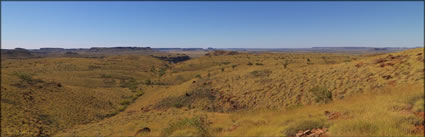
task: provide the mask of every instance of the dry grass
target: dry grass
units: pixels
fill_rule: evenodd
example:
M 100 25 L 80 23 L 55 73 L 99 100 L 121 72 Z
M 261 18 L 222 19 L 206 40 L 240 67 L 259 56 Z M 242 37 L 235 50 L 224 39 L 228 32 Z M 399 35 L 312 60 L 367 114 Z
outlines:
M 13 76 L 11 70 L 33 74 L 32 79 L 40 79 L 46 82 L 57 82 L 62 84 L 63 92 L 47 93 L 52 96 L 61 93 L 61 96 L 45 105 L 57 103 L 56 106 L 43 109 L 48 112 L 59 106 L 66 106 L 69 111 L 60 109 L 56 113 L 46 116 L 42 112 L 38 119 L 49 119 L 49 116 L 58 117 L 70 116 L 65 120 L 57 123 L 63 127 L 55 136 L 177 136 L 182 135 L 205 136 L 292 136 L 299 130 L 326 127 L 330 136 L 410 136 L 419 135 L 415 129 L 424 120 L 416 116 L 417 112 L 423 112 L 423 91 L 424 69 L 422 49 L 415 49 L 396 53 L 369 56 L 357 55 L 307 53 L 293 54 L 284 53 L 280 54 L 250 54 L 242 53 L 235 55 L 205 56 L 179 63 L 165 66 L 163 62 L 143 56 L 114 56 L 96 60 L 92 59 L 78 60 L 66 58 L 58 58 L 31 60 L 5 61 L 2 70 L 8 72 L 7 78 L 1 77 L 13 82 L 2 83 L 2 87 L 10 88 L 12 84 L 29 77 L 25 76 Z M 26 104 L 15 98 L 22 93 L 9 92 L 2 96 L 2 111 L 18 109 L 9 104 Z M 70 124 L 73 118 L 80 118 L 84 115 L 91 115 L 90 110 L 107 114 L 114 112 L 114 116 L 101 120 L 86 120 L 87 124 L 80 121 Z M 35 113 L 19 113 L 13 118 L 10 112 L 6 121 L 14 119 L 28 119 L 24 116 L 33 116 Z M 26 63 L 43 64 L 32 70 L 21 68 L 21 65 Z M 37 126 L 29 125 L 21 128 L 6 124 L 1 122 L 11 129 L 23 129 L 20 132 Z M 114 107 L 97 107 L 92 104 L 101 104 L 106 101 L 110 101 Z M 202 122 L 197 115 L 206 115 L 209 122 Z M 148 126 L 151 131 L 141 134 L 136 134 Z M 76 100 L 59 101 L 69 96 Z M 46 106 L 34 106 L 38 111 Z M 325 115 L 325 111 L 332 112 L 333 116 Z M 120 113 L 115 111 L 121 109 Z

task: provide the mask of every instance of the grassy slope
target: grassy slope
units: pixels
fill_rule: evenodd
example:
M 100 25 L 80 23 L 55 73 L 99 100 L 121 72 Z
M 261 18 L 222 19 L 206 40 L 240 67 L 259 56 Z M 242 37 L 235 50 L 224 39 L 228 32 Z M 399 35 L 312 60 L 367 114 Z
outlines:
M 53 134 L 57 131 L 67 128 L 73 125 L 87 123 L 100 120 L 123 110 L 126 106 L 125 102 L 131 102 L 132 99 L 143 93 L 143 82 L 148 79 L 157 75 L 150 71 L 152 66 L 158 67 L 163 66 L 163 62 L 154 58 L 145 56 L 112 56 L 104 58 L 47 58 L 16 60 L 2 60 L 1 92 L 2 130 L 2 135 L 17 136 L 34 136 L 49 135 Z M 136 82 L 129 82 L 132 78 Z
M 96 123 L 77 126 L 56 135 L 84 135 L 93 136 L 97 135 L 106 136 L 126 135 L 130 136 L 135 135 L 138 130 L 148 126 L 153 132 L 144 135 L 154 136 L 159 135 L 206 135 L 203 129 L 208 126 L 208 135 L 293 135 L 295 131 L 303 128 L 302 123 L 315 123 L 310 126 L 325 126 L 329 128 L 329 135 L 420 135 L 412 132 L 415 124 L 419 125 L 422 120 L 413 115 L 419 110 L 423 112 L 423 107 L 417 104 L 423 103 L 423 49 L 416 49 L 407 51 L 382 55 L 370 56 L 355 56 L 328 54 L 266 54 L 254 55 L 242 54 L 230 56 L 223 56 L 203 57 L 175 65 L 163 77 L 161 81 L 175 82 L 180 74 L 179 81 L 173 86 L 149 88 L 145 90 L 145 95 L 140 98 L 123 113 Z M 324 105 L 314 101 L 315 96 L 307 91 L 316 86 L 326 87 L 332 94 L 333 102 Z M 330 111 L 342 114 L 341 119 L 327 120 L 323 113 L 325 111 Z M 207 115 L 210 123 L 195 118 L 183 120 L 185 118 L 190 118 L 198 115 Z M 214 96 L 213 100 L 208 100 L 208 96 Z M 194 96 L 186 97 L 186 92 Z M 289 62 L 286 68 L 282 65 Z M 247 65 L 250 61 L 254 65 Z M 194 78 L 199 74 L 201 78 Z

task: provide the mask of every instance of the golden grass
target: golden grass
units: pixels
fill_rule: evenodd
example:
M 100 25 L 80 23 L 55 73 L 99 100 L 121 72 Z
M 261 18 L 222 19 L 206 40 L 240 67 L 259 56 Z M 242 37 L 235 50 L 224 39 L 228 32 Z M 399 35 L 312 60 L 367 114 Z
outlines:
M 2 102 L 2 112 L 8 111 L 2 121 L 2 127 L 8 127 L 6 130 L 21 135 L 29 129 L 37 129 L 37 124 L 22 126 L 15 126 L 6 123 L 16 123 L 35 114 L 40 114 L 37 119 L 46 119 L 45 112 L 55 120 L 60 128 L 50 130 L 59 133 L 49 133 L 58 136 L 168 136 L 190 135 L 199 136 L 203 135 L 220 136 L 291 136 L 300 130 L 327 127 L 329 136 L 415 136 L 414 126 L 424 120 L 416 117 L 414 112 L 423 112 L 423 52 L 421 48 L 406 51 L 373 56 L 357 55 L 306 53 L 292 54 L 286 53 L 242 54 L 221 56 L 205 56 L 175 64 L 168 64 L 153 58 L 142 56 L 113 56 L 100 59 L 56 58 L 21 60 L 5 60 L 2 65 L 2 71 L 6 73 L 6 77 L 2 77 L 2 87 L 12 91 L 20 90 L 10 85 L 20 81 L 12 72 L 23 72 L 34 74 L 34 78 L 63 84 L 62 88 L 54 88 L 62 92 L 44 92 L 50 100 L 31 107 L 40 112 L 26 113 L 14 110 L 20 110 L 15 106 L 26 106 L 24 100 L 17 98 L 22 92 L 8 92 L 1 97 L 8 100 Z M 338 118 L 330 119 L 323 113 L 326 111 L 338 113 Z M 94 118 L 99 113 L 104 114 L 117 114 L 102 120 Z M 192 124 L 199 122 L 198 115 L 205 115 L 209 122 L 202 124 Z M 139 131 L 147 127 L 150 131 L 139 135 Z M 54 124 L 44 124 L 52 128 Z M 29 65 L 35 69 L 26 69 Z M 200 127 L 208 132 L 201 132 Z M 67 109 L 56 109 L 64 106 Z M 36 94 L 37 98 L 44 94 Z M 74 100 L 65 100 L 70 97 Z M 148 86 L 146 81 L 151 81 Z M 139 98 L 133 98 L 142 94 Z M 10 105 L 14 103 L 21 105 Z

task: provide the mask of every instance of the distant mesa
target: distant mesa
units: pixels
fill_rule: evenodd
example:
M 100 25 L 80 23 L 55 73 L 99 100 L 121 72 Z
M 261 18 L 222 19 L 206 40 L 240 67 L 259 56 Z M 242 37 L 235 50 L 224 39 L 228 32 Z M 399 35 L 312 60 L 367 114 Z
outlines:
M 40 48 L 41 51 L 62 51 L 66 49 L 63 48 Z
M 215 51 L 207 53 L 207 54 L 204 55 L 209 56 L 213 56 L 228 55 L 236 55 L 240 53 L 236 51 L 231 51 L 219 50 L 215 50 Z
M 1 57 L 4 58 L 27 58 L 34 57 L 34 56 L 30 51 L 23 48 L 16 48 L 12 50 L 10 50 L 2 49 L 1 52 Z
M 90 51 L 96 51 L 94 52 L 98 51 L 111 50 L 151 50 L 151 48 L 149 47 L 93 47 L 88 50 Z

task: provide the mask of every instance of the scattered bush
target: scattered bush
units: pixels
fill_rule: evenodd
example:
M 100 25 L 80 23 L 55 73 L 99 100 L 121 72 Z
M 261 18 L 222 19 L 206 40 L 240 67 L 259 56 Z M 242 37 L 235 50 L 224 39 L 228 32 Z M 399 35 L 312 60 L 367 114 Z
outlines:
M 139 97 L 145 94 L 144 93 L 143 91 L 139 91 L 136 93 L 136 97 Z
M 210 102 L 215 100 L 216 99 L 214 95 L 213 95 L 207 90 L 196 90 L 189 93 L 185 93 L 187 94 L 176 97 L 168 97 L 163 99 L 158 103 L 157 103 L 155 107 L 158 108 L 166 108 L 175 107 L 177 108 L 186 107 L 190 108 L 192 105 L 196 100 L 200 100 Z
M 128 80 L 122 79 L 121 79 L 120 83 L 120 87 L 124 88 L 128 88 L 129 89 L 133 92 L 136 92 L 138 83 L 135 79 L 132 78 Z
M 124 111 L 127 107 L 127 105 L 123 105 L 125 106 L 120 106 L 118 109 L 119 113 L 120 112 Z
M 14 75 L 18 77 L 21 81 L 29 84 L 41 83 L 44 82 L 40 79 L 34 79 L 32 75 L 28 73 L 19 72 L 15 72 Z
M 333 100 L 332 97 L 332 92 L 328 91 L 328 89 L 324 87 L 315 87 L 311 89 L 310 88 L 310 92 L 314 95 L 314 99 L 316 103 L 322 103 L 320 102 L 327 103 Z
M 265 64 L 259 63 L 254 64 L 257 65 L 263 65 Z
M 206 115 L 203 115 L 199 116 L 195 116 L 190 119 L 188 118 L 175 122 L 173 122 L 169 123 L 168 127 L 162 130 L 161 135 L 162 136 L 172 136 L 174 132 L 178 131 L 179 130 L 190 129 L 194 129 L 195 133 L 194 132 L 194 136 L 198 136 L 203 137 L 210 136 L 208 129 L 209 129 L 209 123 L 208 118 Z M 186 134 L 188 133 L 184 133 L 182 134 Z
M 123 105 L 129 105 L 131 102 L 127 100 L 122 101 L 120 104 Z
M 250 62 L 246 65 L 252 66 L 254 64 Z
M 198 74 L 194 77 L 201 79 L 202 78 L 201 75 Z

